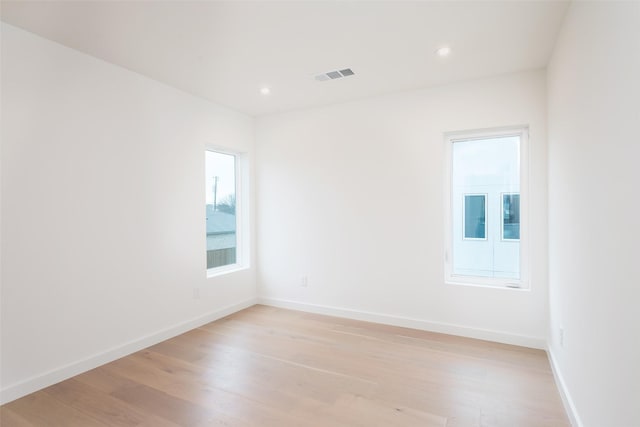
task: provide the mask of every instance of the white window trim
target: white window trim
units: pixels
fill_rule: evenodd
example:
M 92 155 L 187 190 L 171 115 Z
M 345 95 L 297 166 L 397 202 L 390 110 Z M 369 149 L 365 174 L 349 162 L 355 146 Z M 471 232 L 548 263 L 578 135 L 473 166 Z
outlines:
M 444 138 L 445 147 L 444 208 L 445 239 L 444 258 L 444 284 L 475 286 L 514 290 L 530 290 L 529 283 L 529 157 L 529 134 L 528 125 L 519 126 L 452 132 L 445 133 Z M 452 256 L 453 238 L 453 227 L 452 168 L 453 143 L 507 136 L 520 136 L 520 241 L 520 278 L 493 278 L 452 274 L 453 260 Z M 484 225 L 488 223 L 487 217 Z
M 500 210 L 500 233 L 502 242 L 512 242 L 516 243 L 520 242 L 520 239 L 505 238 L 504 235 L 504 195 L 519 195 L 519 192 L 500 192 L 500 201 L 501 205 Z M 520 199 L 521 201 L 521 196 Z
M 465 193 L 461 195 L 463 199 L 462 202 L 462 239 L 468 241 L 486 241 L 488 238 L 488 221 L 489 223 L 488 214 L 488 193 Z M 484 196 L 484 217 L 485 221 L 484 226 L 484 238 L 474 238 L 466 237 L 466 196 Z
M 206 268 L 207 259 L 206 256 L 207 249 L 206 234 L 206 220 L 205 223 L 204 260 L 207 278 L 211 278 L 249 268 L 249 222 L 248 224 L 249 213 L 248 209 L 249 203 L 249 161 L 247 153 L 231 150 L 217 146 L 211 145 L 205 145 L 205 152 L 210 151 L 234 156 L 235 170 L 236 224 L 236 263 L 212 268 Z M 206 189 L 201 194 L 206 195 Z M 206 196 L 203 204 L 206 206 Z

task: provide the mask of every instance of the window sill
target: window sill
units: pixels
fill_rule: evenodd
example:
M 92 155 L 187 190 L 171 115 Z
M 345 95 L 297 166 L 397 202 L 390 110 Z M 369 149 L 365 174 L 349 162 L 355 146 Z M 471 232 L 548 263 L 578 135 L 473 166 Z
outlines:
M 462 286 L 478 288 L 487 288 L 500 290 L 519 291 L 523 291 L 530 292 L 531 290 L 527 283 L 522 283 L 518 284 L 498 283 L 493 284 L 485 283 L 480 283 L 468 281 L 457 281 L 454 279 L 445 280 L 446 285 Z
M 226 266 L 218 267 L 207 270 L 207 279 L 216 277 L 245 270 L 249 268 L 238 264 L 232 264 Z

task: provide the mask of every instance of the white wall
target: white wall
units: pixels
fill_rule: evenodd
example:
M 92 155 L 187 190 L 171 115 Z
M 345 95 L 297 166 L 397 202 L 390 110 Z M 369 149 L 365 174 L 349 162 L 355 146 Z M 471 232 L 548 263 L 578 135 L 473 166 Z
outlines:
M 213 144 L 253 154 L 253 123 L 252 119 L 2 23 L 2 399 L 6 401 L 219 316 L 256 301 L 255 272 L 254 268 L 207 280 L 205 268 L 205 225 L 204 144 Z M 201 297 L 194 300 L 194 288 L 199 288 Z
M 333 106 L 264 117 L 256 121 L 257 146 L 259 293 L 269 303 L 411 326 L 482 337 L 534 346 L 544 346 L 547 330 L 546 90 L 544 71 L 531 71 L 430 89 L 381 97 Z M 531 214 L 531 291 L 525 291 L 445 285 L 443 268 L 444 132 L 528 124 L 530 128 Z M 300 287 L 302 276 L 308 276 L 308 287 Z
M 640 181 L 640 140 L 638 131 L 640 123 L 640 3 L 592 2 L 574 2 L 568 14 L 551 62 L 548 75 L 549 117 L 550 324 L 551 330 L 550 350 L 580 425 L 588 427 L 614 426 L 619 427 L 638 426 L 640 421 L 640 276 L 638 243 L 640 239 L 638 188 Z M 560 328 L 564 328 L 564 346 L 560 345 Z

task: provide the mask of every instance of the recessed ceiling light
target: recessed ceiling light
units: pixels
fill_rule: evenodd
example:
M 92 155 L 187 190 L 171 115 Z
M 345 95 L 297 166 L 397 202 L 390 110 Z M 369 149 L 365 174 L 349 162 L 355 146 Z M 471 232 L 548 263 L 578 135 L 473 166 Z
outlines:
M 262 87 L 260 90 L 260 92 L 261 94 L 266 95 L 270 94 L 270 89 L 267 87 Z
M 447 46 L 444 46 L 437 49 L 436 52 L 438 56 L 444 57 L 448 56 L 451 52 L 451 48 Z

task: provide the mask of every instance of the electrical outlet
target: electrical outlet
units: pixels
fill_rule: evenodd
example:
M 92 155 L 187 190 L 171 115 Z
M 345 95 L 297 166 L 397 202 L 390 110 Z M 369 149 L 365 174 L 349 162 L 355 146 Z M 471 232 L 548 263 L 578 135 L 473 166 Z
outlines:
M 564 347 L 564 330 L 565 329 L 561 328 L 559 330 L 559 342 L 561 347 Z
M 198 287 L 194 287 L 193 290 L 193 298 L 195 299 L 199 299 L 200 297 L 200 289 Z
M 308 276 L 302 276 L 300 282 L 300 286 L 303 287 L 307 287 L 308 285 Z

